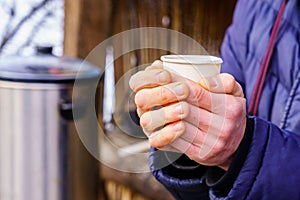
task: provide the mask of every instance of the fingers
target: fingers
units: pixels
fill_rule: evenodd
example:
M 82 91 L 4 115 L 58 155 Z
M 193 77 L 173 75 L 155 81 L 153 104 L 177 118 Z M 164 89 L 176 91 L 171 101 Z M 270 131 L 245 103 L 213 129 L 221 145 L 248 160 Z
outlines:
M 182 121 L 178 121 L 171 124 L 169 124 L 163 128 L 149 135 L 148 136 L 150 145 L 156 148 L 160 148 L 159 149 L 163 148 L 167 146 L 175 140 L 180 137 L 180 135 L 184 133 L 185 127 L 184 123 Z
M 195 161 L 203 165 L 209 166 L 213 166 L 216 164 L 211 161 L 208 162 L 207 159 L 205 159 L 212 149 L 211 148 L 211 147 L 204 144 L 200 148 L 194 144 L 187 141 L 181 138 L 179 138 L 173 142 L 170 146 L 178 152 L 180 152 L 186 154 L 190 159 Z
M 162 127 L 170 123 L 182 120 L 183 119 L 188 115 L 189 111 L 189 106 L 187 103 L 183 102 L 179 102 L 159 109 L 147 112 L 141 116 L 140 121 L 141 126 L 145 129 L 143 130 L 151 131 L 153 132 L 160 127 Z
M 151 146 L 162 150 L 167 150 L 184 153 L 188 156 L 193 160 L 204 163 L 206 158 L 212 151 L 216 151 L 215 146 L 217 146 L 219 141 L 217 135 L 213 134 L 208 134 L 198 129 L 194 126 L 186 122 L 175 122 L 177 123 L 170 124 L 163 128 L 155 132 L 149 136 L 149 142 Z
M 149 138 L 151 145 L 156 148 L 162 148 L 168 145 L 172 144 L 173 147 L 182 152 L 185 153 L 184 149 L 180 145 L 178 146 L 174 143 L 173 143 L 176 139 L 180 138 L 191 144 L 198 147 L 198 148 L 202 148 L 203 144 L 213 147 L 218 141 L 220 131 L 216 128 L 212 126 L 206 131 L 203 131 L 197 127 L 186 121 L 175 121 L 177 122 L 170 123 L 163 127 L 157 130 L 150 130 L 144 129 L 144 131 Z M 176 128 L 177 132 L 173 130 Z
M 137 108 L 137 113 L 140 118 L 145 112 L 150 111 L 148 110 L 144 110 L 140 108 Z
M 170 123 L 182 120 L 191 124 L 197 127 L 203 131 L 207 131 L 211 129 L 215 128 L 214 124 L 220 117 L 205 110 L 187 103 L 188 102 L 179 102 L 161 108 L 159 109 L 146 112 L 140 115 L 140 124 L 143 128 L 149 132 L 153 132 L 157 129 L 166 125 Z M 140 113 L 140 111 L 137 112 Z
M 214 93 L 208 91 L 199 85 L 199 84 L 192 81 L 187 80 L 185 83 L 189 89 L 189 94 L 185 100 L 188 103 L 206 110 L 212 113 L 215 113 L 224 114 L 224 107 L 226 96 L 227 95 Z
M 137 92 L 135 96 L 135 102 L 138 108 L 144 110 L 143 112 L 149 110 L 155 106 L 164 106 L 168 104 L 184 100 L 193 105 L 210 111 L 214 111 L 222 109 L 221 104 L 224 104 L 224 95 L 215 94 L 207 91 L 201 87 L 197 83 L 190 81 L 184 82 L 177 82 L 158 87 L 150 88 L 143 89 Z
M 131 89 L 135 92 L 136 92 L 143 88 L 148 88 L 155 87 L 161 85 L 167 84 L 167 83 L 171 82 L 171 77 L 169 73 L 168 72 L 161 69 L 152 69 L 154 70 L 142 71 L 138 72 L 131 77 L 129 83 Z
M 150 66 L 145 69 L 145 71 L 147 71 L 153 69 L 162 69 L 163 68 L 163 64 L 162 61 L 158 60 L 157 60 L 153 62 Z
M 235 139 L 230 139 L 219 132 L 211 131 L 207 132 L 203 132 L 194 126 L 185 123 L 185 133 L 181 134 L 179 138 L 175 139 L 169 146 L 174 149 L 187 155 L 190 159 L 195 161 L 201 164 L 209 166 L 219 166 L 226 170 L 228 169 L 227 162 L 231 160 L 233 154 L 236 150 L 241 140 L 240 136 L 233 136 Z M 229 135 L 235 135 L 232 133 Z
M 161 61 L 155 61 L 151 66 L 147 67 L 144 71 L 140 71 L 135 74 L 130 78 L 129 83 L 131 89 L 135 92 L 136 92 L 143 88 L 150 88 L 166 84 L 171 82 L 171 76 L 169 72 L 165 70 L 163 70 L 162 66 Z
M 238 98 L 233 95 L 243 96 L 242 90 L 239 85 L 234 81 L 227 81 L 227 86 L 231 82 L 236 87 L 231 87 L 232 89 L 228 89 L 227 92 L 231 92 L 235 95 L 221 93 L 222 90 L 217 86 L 214 88 L 218 93 L 211 92 L 204 89 L 196 83 L 192 81 L 188 81 L 168 84 L 164 86 L 159 86 L 154 88 L 150 88 L 141 90 L 136 94 L 135 98 L 135 102 L 138 108 L 138 112 L 139 116 L 157 106 L 164 106 L 180 101 L 185 101 L 193 106 L 193 109 L 189 109 L 196 114 L 191 115 L 195 118 L 190 121 L 193 124 L 198 123 L 199 120 L 195 120 L 199 114 L 197 116 L 197 108 L 200 108 L 214 114 L 218 114 L 222 116 L 226 116 L 229 118 L 233 118 L 229 116 L 232 115 L 234 119 L 236 111 L 234 107 L 239 102 L 243 103 L 243 98 Z M 228 75 L 223 75 L 225 80 L 232 79 L 225 77 Z M 172 79 L 176 79 L 177 77 L 172 75 Z M 164 116 L 168 114 L 161 113 L 161 116 Z M 210 115 L 204 113 L 207 118 Z
M 239 97 L 244 97 L 243 91 L 242 88 L 238 82 L 236 82 L 236 81 L 232 75 L 226 73 L 222 73 L 222 74 L 212 77 L 210 77 L 203 79 L 200 80 L 199 84 L 204 88 L 211 92 L 218 93 L 224 93 L 233 95 Z
M 145 110 L 150 109 L 156 106 L 161 106 L 185 99 L 188 96 L 189 90 L 185 84 L 178 82 L 180 83 L 173 83 L 163 86 L 161 86 L 149 89 L 144 89 L 139 91 L 135 96 L 135 102 L 138 108 Z
M 162 69 L 162 65 L 160 61 L 156 61 L 149 67 L 145 71 L 141 71 L 132 76 L 130 80 L 130 87 L 137 93 L 135 99 L 138 108 L 139 106 L 143 111 L 139 113 L 145 112 L 152 107 L 158 105 L 163 105 L 182 100 L 184 98 L 186 98 L 186 101 L 196 106 L 198 106 L 207 110 L 217 110 L 218 106 L 221 101 L 222 96 L 218 96 L 213 93 L 208 91 L 204 89 L 199 84 L 189 80 L 175 74 L 172 74 Z M 213 96 L 218 97 L 213 99 Z M 183 93 L 185 94 L 181 93 L 183 88 Z
M 160 61 L 156 61 L 144 71 L 139 72 L 130 78 L 130 87 L 136 92 L 138 92 L 135 99 L 138 107 L 140 105 L 140 109 L 147 109 L 140 112 L 141 114 L 143 113 L 152 107 L 158 105 L 163 105 L 182 100 L 182 97 L 187 97 L 186 101 L 194 105 L 215 113 L 222 111 L 225 99 L 223 94 L 233 95 L 237 97 L 243 97 L 243 91 L 241 87 L 230 74 L 224 74 L 200 80 L 200 85 L 192 81 L 190 81 L 181 77 L 163 70 Z M 183 91 L 189 93 L 181 94 L 182 93 L 177 94 L 176 91 L 181 91 L 174 88 L 175 85 L 190 89 Z M 182 84 L 178 83 L 178 85 L 175 83 L 167 84 L 171 81 L 175 82 L 179 80 Z M 165 87 L 161 87 L 162 85 L 166 85 Z M 170 87 L 171 90 L 167 91 Z

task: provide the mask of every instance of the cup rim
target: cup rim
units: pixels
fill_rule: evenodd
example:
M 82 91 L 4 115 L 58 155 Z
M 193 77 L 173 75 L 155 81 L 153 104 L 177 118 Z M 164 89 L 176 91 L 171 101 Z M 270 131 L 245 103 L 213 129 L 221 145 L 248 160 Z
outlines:
M 163 62 L 175 63 L 184 64 L 188 63 L 189 64 L 219 64 L 223 63 L 223 60 L 220 58 L 215 56 L 207 55 L 165 55 L 160 58 Z

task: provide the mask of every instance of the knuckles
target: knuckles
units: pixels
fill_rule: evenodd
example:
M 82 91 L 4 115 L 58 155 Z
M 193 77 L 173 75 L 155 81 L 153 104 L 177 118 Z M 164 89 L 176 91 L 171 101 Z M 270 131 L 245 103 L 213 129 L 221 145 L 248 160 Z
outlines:
M 166 146 L 171 144 L 173 142 L 185 132 L 185 127 L 184 123 L 180 122 L 178 123 L 181 123 L 180 129 L 173 131 L 172 128 L 174 125 L 175 124 L 170 124 L 161 129 L 156 132 L 152 133 L 154 134 L 152 138 L 150 135 L 149 139 L 149 142 L 151 146 L 159 149 L 166 147 Z
M 246 114 L 246 100 L 243 98 L 238 97 L 228 96 L 226 100 L 225 109 L 225 118 L 234 120 L 238 120 L 240 118 L 245 116 Z
M 134 99 L 136 106 L 140 108 L 140 109 L 144 109 L 146 108 L 146 104 L 147 96 L 145 92 L 143 91 L 145 90 L 140 90 L 142 91 L 137 92 Z
M 219 154 L 220 153 L 224 151 L 226 151 L 227 147 L 226 143 L 227 144 L 228 143 L 224 140 L 222 139 L 218 139 L 220 140 L 217 140 L 214 146 L 213 151 L 213 155 Z
M 170 98 L 170 93 L 169 89 L 168 89 L 164 87 L 159 87 L 159 98 L 161 102 L 168 102 L 168 101 Z
M 225 89 L 227 93 L 231 93 L 233 92 L 236 85 L 236 81 L 234 77 L 231 75 L 226 73 L 224 74 L 223 74 L 225 78 L 226 83 L 225 84 L 226 89 Z
M 147 112 L 143 114 L 140 118 L 140 123 L 141 127 L 145 129 L 146 131 L 147 129 L 147 128 L 151 122 L 151 118 L 149 113 Z
M 162 123 L 158 126 L 163 126 L 169 123 L 175 122 L 176 121 L 185 119 L 189 114 L 190 112 L 189 104 L 186 102 L 179 102 L 172 105 L 166 107 L 162 107 L 156 110 L 152 111 L 148 111 L 144 113 L 140 116 L 140 124 L 142 128 L 149 130 L 149 127 L 154 127 L 152 123 L 154 122 L 152 117 L 156 117 L 156 121 L 160 121 Z
M 137 74 L 132 75 L 129 81 L 129 85 L 131 89 L 135 92 L 137 92 L 138 88 L 138 85 L 137 85 L 140 76 L 141 77 L 143 75 L 144 71 L 140 71 L 136 73 Z
M 178 115 L 180 115 L 180 119 L 184 119 L 189 116 L 190 112 L 190 108 L 188 103 L 184 101 L 182 101 L 178 103 L 181 108 L 181 113 Z
M 159 149 L 164 147 L 168 145 L 173 141 L 174 141 L 175 137 L 175 135 L 170 133 L 163 133 L 159 134 L 153 137 L 154 138 L 149 138 L 149 142 L 152 147 L 157 148 Z
M 197 103 L 202 100 L 205 94 L 205 91 L 207 90 L 205 90 L 200 87 L 197 89 L 192 91 L 193 98 L 195 102 L 196 103 Z

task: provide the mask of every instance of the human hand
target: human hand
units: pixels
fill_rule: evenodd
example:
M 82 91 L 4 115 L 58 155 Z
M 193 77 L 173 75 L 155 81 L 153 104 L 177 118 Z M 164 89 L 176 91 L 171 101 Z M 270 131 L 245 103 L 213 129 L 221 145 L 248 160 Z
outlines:
M 189 157 L 202 165 L 217 166 L 227 170 L 231 162 L 234 153 L 238 147 L 242 139 L 245 130 L 246 122 L 246 102 L 241 87 L 230 74 L 223 74 L 202 80 L 199 84 L 179 76 L 163 70 L 161 62 L 157 61 L 143 71 L 139 72 L 130 78 L 130 86 L 136 93 L 135 101 L 137 106 L 137 111 L 140 118 L 140 123 L 145 133 L 148 135 L 151 146 L 161 149 L 185 153 Z

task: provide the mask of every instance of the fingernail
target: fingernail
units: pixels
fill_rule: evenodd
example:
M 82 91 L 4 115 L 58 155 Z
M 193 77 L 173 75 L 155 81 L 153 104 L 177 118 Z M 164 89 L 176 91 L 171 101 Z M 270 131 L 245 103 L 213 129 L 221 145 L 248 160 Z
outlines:
M 158 78 L 160 82 L 164 83 L 167 82 L 168 78 L 166 72 L 162 72 L 158 74 Z
M 176 94 L 180 96 L 183 96 L 185 93 L 185 89 L 183 84 L 182 83 L 178 83 L 175 87 L 174 89 Z
M 161 66 L 162 62 L 159 60 L 155 60 L 152 64 L 152 66 Z
M 203 88 L 208 89 L 206 90 L 212 89 L 216 87 L 218 83 L 216 79 L 214 78 L 204 78 L 200 80 L 199 83 Z
M 203 88 L 208 90 L 208 81 L 207 83 L 206 79 L 202 78 L 201 80 L 200 78 L 199 84 L 202 86 L 200 87 L 204 87 Z
M 180 104 L 178 105 L 174 108 L 174 112 L 178 114 L 183 114 L 183 110 L 181 105 Z
M 173 130 L 177 132 L 177 131 L 181 131 L 182 129 L 182 123 L 180 122 L 178 123 L 173 126 Z

